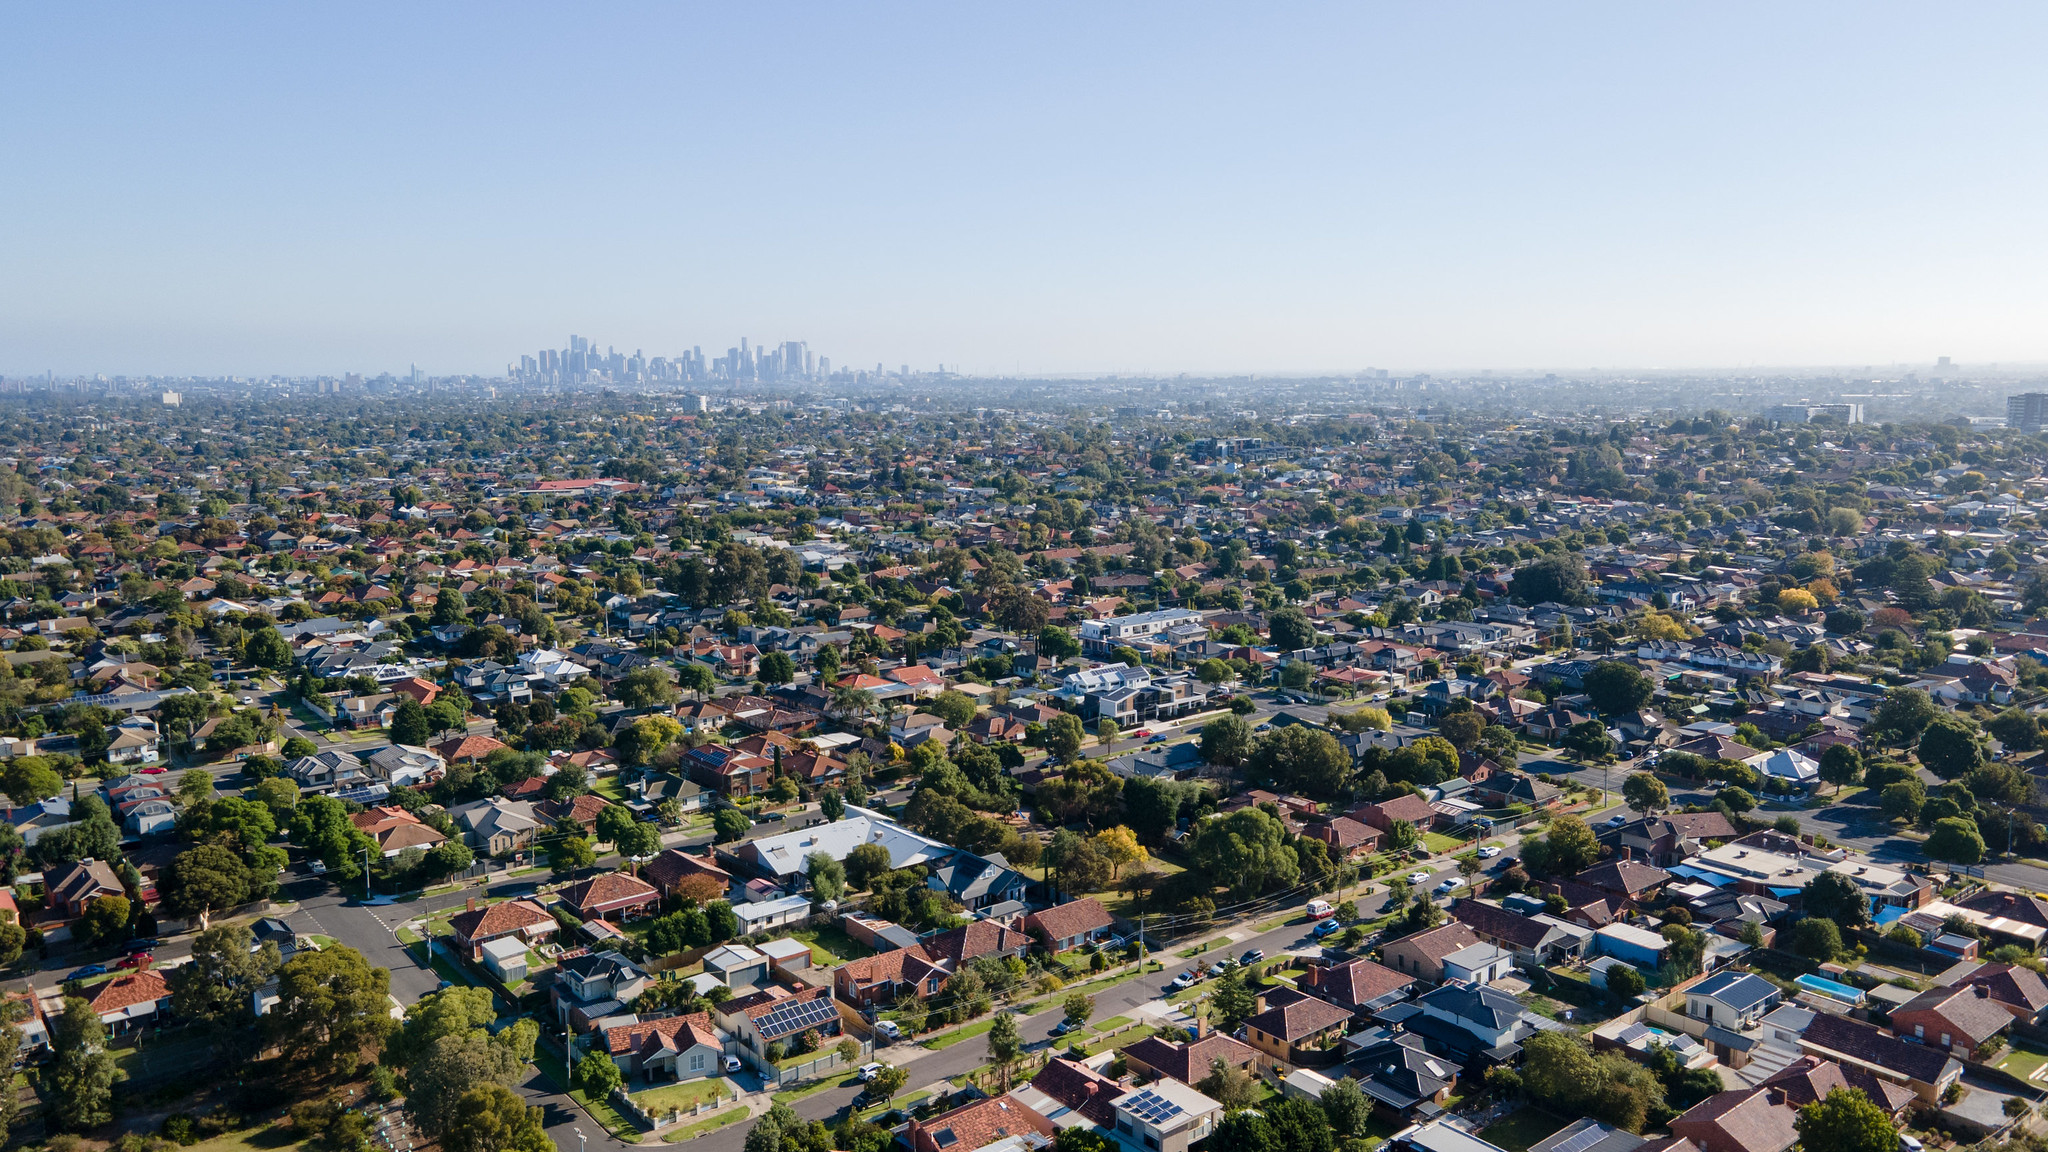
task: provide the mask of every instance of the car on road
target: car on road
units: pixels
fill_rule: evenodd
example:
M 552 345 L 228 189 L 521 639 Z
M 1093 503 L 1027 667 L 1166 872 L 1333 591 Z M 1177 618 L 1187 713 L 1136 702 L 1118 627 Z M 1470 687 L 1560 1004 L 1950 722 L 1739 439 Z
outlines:
M 141 938 L 128 941 L 122 947 L 123 952 L 129 954 L 152 952 L 160 945 L 160 941 L 153 938 Z
M 1167 985 L 1174 990 L 1182 990 L 1192 987 L 1201 979 L 1196 972 L 1189 970 L 1179 974 Z
M 894 1021 L 886 1020 L 876 1021 L 874 1028 L 876 1032 L 891 1041 L 899 1040 L 902 1036 L 901 1029 Z
M 315 875 L 324 875 L 327 870 L 327 866 L 321 860 L 310 860 L 307 865 L 308 871 Z
M 1311 935 L 1315 938 L 1322 939 L 1339 932 L 1342 926 L 1335 918 L 1322 920 L 1312 931 Z
M 1307 916 L 1312 920 L 1325 920 L 1335 915 L 1335 908 L 1326 901 L 1316 900 L 1308 903 L 1305 908 Z
M 1156 744 L 1163 743 L 1169 740 L 1169 735 L 1165 733 L 1156 733 L 1146 739 L 1146 743 L 1151 744 Z
M 153 953 L 147 952 L 141 952 L 125 956 L 114 965 L 115 970 L 121 970 L 144 967 L 154 961 Z
M 869 1083 L 887 1066 L 878 1062 L 871 1062 L 860 1067 L 856 1074 L 857 1080 L 862 1083 Z
M 1221 977 L 1229 970 L 1230 966 L 1227 961 L 1220 961 L 1206 969 L 1206 976 L 1213 978 Z
M 1407 882 L 1412 885 L 1426 882 L 1429 878 L 1431 874 L 1428 870 L 1417 870 L 1409 874 L 1406 878 Z
M 1239 965 L 1249 965 L 1264 959 L 1265 955 L 1261 949 L 1255 948 L 1248 950 L 1239 957 L 1238 961 Z
M 1602 826 L 1609 829 L 1618 828 L 1627 823 L 1627 817 L 1623 815 L 1617 814 L 1604 822 Z
M 1079 1029 L 1081 1025 L 1064 1018 L 1052 1028 L 1050 1035 L 1054 1037 L 1064 1036 Z
M 1502 847 L 1495 845 L 1491 845 L 1480 848 L 1477 852 L 1478 859 L 1491 859 L 1500 856 L 1503 851 Z
M 1263 733 L 1272 730 L 1272 723 L 1262 723 L 1254 727 L 1253 731 L 1256 733 Z
M 109 970 L 103 965 L 94 964 L 82 967 L 68 974 L 62 982 L 69 983 L 107 974 Z
M 1133 738 L 1140 739 L 1148 739 L 1155 734 L 1149 729 L 1138 729 L 1131 734 Z
M 1441 894 L 1446 894 L 1454 891 L 1464 886 L 1465 882 L 1461 877 L 1451 876 L 1446 878 L 1436 887 L 1436 891 Z
M 151 766 L 140 769 L 140 774 L 150 775 L 167 773 L 168 769 L 160 766 Z

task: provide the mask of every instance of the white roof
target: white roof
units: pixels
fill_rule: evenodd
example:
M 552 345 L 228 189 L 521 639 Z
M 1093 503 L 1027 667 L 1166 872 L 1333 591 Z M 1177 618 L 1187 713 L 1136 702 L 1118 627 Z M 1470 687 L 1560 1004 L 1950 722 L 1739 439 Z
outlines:
M 501 963 L 522 956 L 527 950 L 527 945 L 515 935 L 492 940 L 485 943 L 482 950 L 489 956 L 496 959 Z
M 789 958 L 810 955 L 810 948 L 801 941 L 784 938 L 766 942 L 759 946 L 759 952 L 774 960 L 779 961 Z
M 1660 934 L 1623 924 L 1615 924 L 1600 928 L 1595 934 L 1600 937 L 1617 940 L 1639 947 L 1651 950 L 1663 950 L 1669 943 Z
M 951 855 L 955 850 L 942 842 L 919 835 L 870 810 L 848 806 L 848 817 L 839 821 L 757 839 L 747 847 L 763 865 L 780 877 L 808 873 L 808 856 L 820 851 L 841 862 L 859 845 L 877 843 L 889 850 L 893 870 Z
M 705 966 L 728 970 L 765 962 L 766 958 L 763 954 L 746 945 L 724 945 L 714 950 L 703 958 Z
M 792 896 L 769 902 L 737 904 L 732 909 L 737 918 L 744 924 L 807 911 L 810 904 L 809 898 L 804 896 Z

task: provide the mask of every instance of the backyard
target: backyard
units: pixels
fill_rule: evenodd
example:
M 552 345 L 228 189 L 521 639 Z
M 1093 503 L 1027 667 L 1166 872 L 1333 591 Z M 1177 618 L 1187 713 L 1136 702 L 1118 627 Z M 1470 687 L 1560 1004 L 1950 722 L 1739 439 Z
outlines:
M 2032 1081 L 2048 1062 L 2048 1052 L 2024 1042 L 2018 1042 L 2013 1045 L 1995 1065 L 1999 1069 L 2024 1081 Z
M 1479 1134 L 1481 1138 L 1494 1144 L 1508 1152 L 1526 1152 L 1529 1147 L 1562 1129 L 1568 1122 L 1533 1106 L 1526 1106 L 1486 1126 Z

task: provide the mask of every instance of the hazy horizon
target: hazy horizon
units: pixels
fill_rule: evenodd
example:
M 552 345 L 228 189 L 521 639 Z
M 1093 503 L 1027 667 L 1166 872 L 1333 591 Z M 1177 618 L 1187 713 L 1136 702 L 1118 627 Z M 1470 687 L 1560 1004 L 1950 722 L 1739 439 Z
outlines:
M 1910 6 L 1455 8 L 1307 6 L 1275 12 L 1185 6 L 712 10 L 495 6 L 300 8 L 123 6 L 0 11 L 13 54 L 1 83 L 0 142 L 12 162 L 0 186 L 0 374 L 246 375 L 405 372 L 487 375 L 572 333 L 651 355 L 798 339 L 839 366 L 1045 377 L 1442 372 L 1810 372 L 2046 365 L 2042 124 L 2048 103 L 2027 51 L 2048 29 L 2048 11 L 2022 5 L 1936 12 Z

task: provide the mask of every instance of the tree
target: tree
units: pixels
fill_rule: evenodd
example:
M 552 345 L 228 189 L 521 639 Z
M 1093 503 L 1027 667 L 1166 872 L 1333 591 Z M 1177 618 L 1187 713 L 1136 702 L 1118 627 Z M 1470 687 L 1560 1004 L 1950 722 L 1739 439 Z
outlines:
M 1926 692 L 1916 688 L 1896 687 L 1888 690 L 1883 700 L 1872 716 L 1872 722 L 1867 731 L 1872 736 L 1898 743 L 1907 743 L 1918 737 L 1939 712 Z
M 1087 737 L 1078 717 L 1066 712 L 1052 718 L 1044 727 L 1044 744 L 1049 754 L 1055 759 L 1063 762 L 1073 760 Z
M 1210 997 L 1210 1014 L 1217 1031 L 1223 1035 L 1230 1035 L 1256 1011 L 1256 995 L 1244 983 L 1244 968 L 1233 967 L 1220 977 Z
M 1302 609 L 1289 605 L 1272 613 L 1268 620 L 1268 633 L 1270 641 L 1277 650 L 1284 653 L 1315 647 L 1317 642 L 1314 627 Z
M 1862 757 L 1853 745 L 1838 744 L 1829 747 L 1822 755 L 1819 768 L 1819 774 L 1822 780 L 1834 786 L 1838 792 L 1843 786 L 1855 783 L 1863 772 Z
M 1583 562 L 1576 553 L 1561 552 L 1545 556 L 1515 571 L 1510 581 L 1510 594 L 1517 602 L 1527 605 L 1549 602 L 1570 605 L 1581 605 L 1590 602 L 1587 572 Z
M 1038 654 L 1056 661 L 1062 661 L 1080 654 L 1082 646 L 1069 630 L 1055 626 L 1048 626 L 1040 629 L 1038 641 Z
M 1869 923 L 1869 900 L 1849 877 L 1839 873 L 1830 871 L 1821 873 L 1804 887 L 1802 905 L 1808 916 L 1826 918 L 1841 927 L 1856 928 Z
M 988 1049 L 991 1060 L 1003 1069 L 1006 1078 L 1009 1066 L 1021 1055 L 1022 1045 L 1014 1014 L 1004 1012 L 996 1015 L 988 1032 Z
M 1922 732 L 1915 750 L 1921 763 L 1938 776 L 1950 780 L 1961 778 L 1984 761 L 1985 755 L 1981 739 L 1974 727 L 1966 720 L 1953 714 L 1944 713 L 1931 721 Z
M 1269 888 L 1287 887 L 1299 880 L 1299 859 L 1287 841 L 1287 831 L 1278 819 L 1259 809 L 1247 807 L 1220 819 L 1204 821 L 1194 840 L 1191 852 L 1199 870 L 1212 881 L 1229 883 L 1233 894 L 1242 900 Z
M 1888 819 L 1911 823 L 1917 821 L 1919 812 L 1925 801 L 1925 789 L 1923 784 L 1916 779 L 1898 781 L 1885 786 L 1881 794 L 1880 809 Z
M 1924 853 L 1931 859 L 1964 866 L 1974 865 L 1983 861 L 1985 846 L 1975 822 L 1963 817 L 1947 817 L 1936 821 L 1933 831 L 1923 846 Z
M 1644 814 L 1668 806 L 1669 799 L 1666 787 L 1654 774 L 1647 772 L 1637 772 L 1625 778 L 1622 790 L 1623 797 L 1630 808 Z
M 1438 721 L 1437 728 L 1438 734 L 1448 741 L 1461 752 L 1468 752 L 1478 745 L 1486 727 L 1485 718 L 1476 711 L 1447 713 Z
M 269 809 L 275 826 L 280 827 L 286 825 L 299 800 L 300 790 L 298 785 L 289 778 L 277 777 L 260 781 L 246 794 Z
M 1112 876 L 1120 875 L 1123 866 L 1148 859 L 1148 854 L 1131 829 L 1120 825 L 1098 832 L 1092 841 L 1112 865 Z
M 876 879 L 889 873 L 892 867 L 892 859 L 887 848 L 881 844 L 867 843 L 856 846 L 844 860 L 845 879 L 854 887 L 861 890 L 871 890 Z
M 819 900 L 828 901 L 837 900 L 845 891 L 846 871 L 840 861 L 823 851 L 816 851 L 806 857 L 807 870 L 813 893 Z
M 468 606 L 461 592 L 453 588 L 443 588 L 438 590 L 429 623 L 436 627 L 443 627 L 468 623 Z
M 1625 1003 L 1642 994 L 1647 986 L 1646 978 L 1634 967 L 1623 964 L 1619 964 L 1608 969 L 1606 978 L 1607 990 L 1610 995 Z
M 844 818 L 846 809 L 845 803 L 836 789 L 827 789 L 820 795 L 820 811 L 827 821 L 836 822 Z
M 441 1142 L 448 1152 L 554 1152 L 556 1145 L 545 1132 L 543 1108 L 526 1105 L 524 1099 L 502 1084 L 492 1083 L 476 1087 L 463 1094 L 456 1104 L 453 1120 Z
M 1894 1152 L 1899 1146 L 1898 1129 L 1884 1110 L 1872 1102 L 1866 1094 L 1859 1089 L 1838 1087 L 1830 1090 L 1823 1099 L 1800 1108 L 1794 1122 L 1802 1147 L 1809 1149 L 1824 1149 L 1828 1152 Z
M 752 821 L 744 812 L 736 808 L 721 808 L 714 813 L 713 820 L 716 842 L 723 843 L 736 841 L 745 835 L 752 827 Z
M 1612 754 L 1614 750 L 1614 741 L 1601 724 L 1594 720 L 1585 720 L 1572 725 L 1567 729 L 1562 741 L 1566 749 L 1589 761 L 1599 761 Z
M 870 1092 L 879 1094 L 884 1101 L 891 1098 L 907 1084 L 909 1073 L 907 1069 L 895 1066 L 886 1066 L 869 1081 Z
M 548 845 L 546 851 L 550 869 L 555 875 L 565 875 L 580 869 L 592 867 L 596 862 L 596 857 L 590 841 L 581 836 L 566 836 Z
M 1212 1060 L 1209 1074 L 1196 1083 L 1197 1090 L 1210 1097 L 1231 1113 L 1253 1106 L 1260 1097 L 1258 1081 L 1245 1071 L 1220 1058 Z
M 1842 951 L 1842 938 L 1839 928 L 1832 920 L 1816 916 L 1808 916 L 1797 923 L 1792 934 L 1792 951 L 1819 962 L 1829 961 Z
M 0 770 L 0 791 L 21 807 L 62 794 L 65 779 L 40 757 L 22 756 L 7 762 L 5 768 Z
M 680 701 L 680 692 L 665 670 L 656 664 L 635 669 L 620 679 L 612 691 L 629 709 L 636 710 L 671 706 Z M 787 655 L 782 658 L 788 663 Z
M 1332 796 L 1343 786 L 1352 769 L 1352 758 L 1328 731 L 1304 725 L 1290 725 L 1267 732 L 1254 742 L 1246 764 L 1251 773 L 1289 791 L 1297 791 L 1319 796 Z
M 1362 1136 L 1371 1117 L 1373 1105 L 1360 1088 L 1356 1080 L 1346 1076 L 1338 1079 L 1324 1090 L 1320 1101 L 1333 1134 L 1341 1140 Z
M 1586 672 L 1582 680 L 1584 690 L 1596 708 L 1611 716 L 1634 712 L 1648 703 L 1654 694 L 1656 686 L 1648 677 L 1632 666 L 1614 661 L 1601 661 Z
M 422 746 L 431 738 L 432 730 L 425 709 L 417 700 L 409 696 L 399 702 L 389 729 L 390 738 L 395 745 Z
M 954 689 L 947 689 L 923 705 L 923 710 L 941 718 L 949 730 L 959 732 L 972 724 L 977 711 L 977 706 L 974 699 Z
M 1222 716 L 1208 721 L 1203 725 L 1200 737 L 1200 753 L 1205 763 L 1222 766 L 1234 767 L 1243 762 L 1251 747 L 1253 735 L 1250 724 L 1236 716 Z
M 623 1077 L 615 1061 L 602 1052 L 591 1051 L 577 1062 L 574 1073 L 575 1085 L 591 1099 L 600 1100 L 607 1098 L 610 1092 L 623 1084 Z
M 318 754 L 318 747 L 310 740 L 301 736 L 294 736 L 287 739 L 282 746 L 281 753 L 285 760 L 290 761 Z M 190 777 L 191 773 L 187 772 L 186 777 Z M 183 781 L 181 777 L 181 793 Z M 210 783 L 211 777 L 207 777 Z
M 1593 832 L 1583 819 L 1575 815 L 1567 814 L 1554 818 L 1544 838 L 1524 843 L 1524 861 L 1532 870 L 1553 876 L 1571 876 L 1593 865 L 1599 858 L 1599 844 Z
M 1726 805 L 1729 810 L 1738 813 L 1746 812 L 1754 809 L 1756 805 L 1755 797 L 1743 788 L 1730 786 L 1719 791 L 1715 798 L 1718 803 Z
M 2035 749 L 2040 746 L 2042 734 L 2038 718 L 2017 707 L 2009 707 L 1986 723 L 1986 730 L 2008 751 L 2021 752 Z
M 762 655 L 758 664 L 758 676 L 765 684 L 776 685 L 787 684 L 794 679 L 796 672 L 795 662 L 786 652 L 775 650 Z
M 47 1092 L 46 1119 L 59 1131 L 84 1131 L 112 1120 L 112 1089 L 117 1069 L 108 1050 L 106 1029 L 88 1001 L 78 997 L 65 997 L 63 1010 L 53 1026 L 51 1044 L 54 1056 L 46 1081 Z
M 718 682 L 717 674 L 707 665 L 694 661 L 686 663 L 677 670 L 677 689 L 688 691 L 700 698 L 716 690 Z
M 131 909 L 129 900 L 124 897 L 104 896 L 94 899 L 88 904 L 73 930 L 89 945 L 114 943 L 126 938 Z
M 211 914 L 248 903 L 252 888 L 250 869 L 238 854 L 219 844 L 209 843 L 186 850 L 173 859 L 165 877 L 162 896 L 165 908 L 175 915 L 199 919 L 203 927 L 209 923 Z
M 354 1069 L 364 1050 L 380 1044 L 393 1027 L 389 1014 L 389 972 L 369 965 L 357 950 L 334 944 L 324 949 L 299 953 L 283 964 L 279 974 L 278 1001 L 266 1018 L 272 1040 L 287 1058 L 322 1075 Z
M 245 644 L 244 653 L 250 663 L 263 668 L 277 670 L 289 667 L 292 659 L 291 647 L 274 628 L 266 627 L 250 636 Z
M 1387 834 L 1387 847 L 1395 851 L 1404 851 L 1412 847 L 1420 841 L 1420 833 L 1412 822 L 1395 818 L 1390 824 Z
M 1077 1028 L 1086 1024 L 1094 1009 L 1094 999 L 1084 993 L 1077 991 L 1068 995 L 1062 1002 L 1063 1018 L 1071 1026 Z

